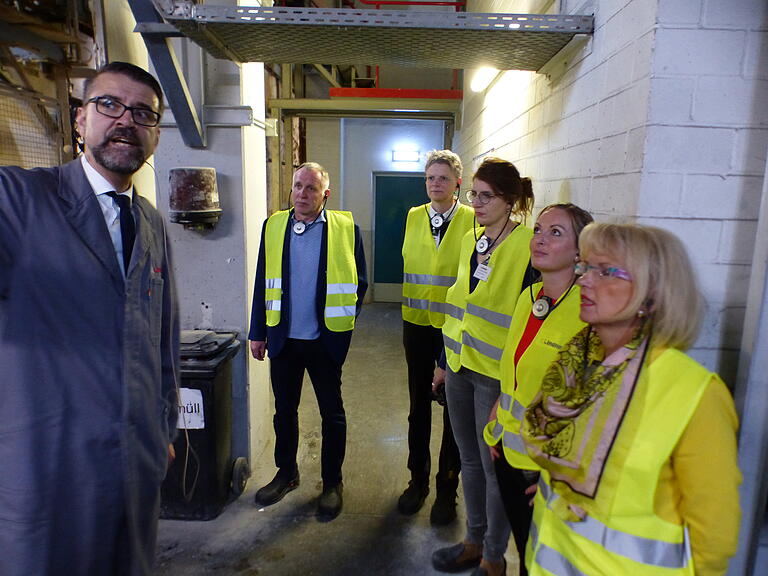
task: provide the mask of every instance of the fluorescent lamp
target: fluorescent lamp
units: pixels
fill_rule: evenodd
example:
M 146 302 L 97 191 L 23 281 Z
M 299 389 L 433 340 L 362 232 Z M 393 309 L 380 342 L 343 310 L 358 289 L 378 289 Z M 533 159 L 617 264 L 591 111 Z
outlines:
M 392 150 L 392 162 L 418 162 L 420 158 L 420 151 L 416 150 Z

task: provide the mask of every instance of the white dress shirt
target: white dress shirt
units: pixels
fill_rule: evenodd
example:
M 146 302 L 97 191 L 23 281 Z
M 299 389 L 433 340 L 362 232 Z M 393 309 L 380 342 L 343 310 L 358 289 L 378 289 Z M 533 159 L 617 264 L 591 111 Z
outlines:
M 114 187 L 100 174 L 91 166 L 83 154 L 81 160 L 85 174 L 99 202 L 118 260 L 120 269 L 125 276 L 124 270 L 122 238 L 120 224 L 120 210 L 116 200 L 106 194 L 115 191 Z M 122 195 L 128 195 L 133 201 L 133 185 L 125 191 L 120 193 Z

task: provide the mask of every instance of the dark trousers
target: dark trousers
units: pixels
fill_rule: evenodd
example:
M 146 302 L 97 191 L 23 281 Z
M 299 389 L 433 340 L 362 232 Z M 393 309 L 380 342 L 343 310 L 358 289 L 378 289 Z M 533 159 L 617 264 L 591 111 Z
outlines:
M 316 395 L 322 422 L 321 474 L 324 485 L 328 487 L 337 485 L 342 479 L 341 470 L 345 455 L 346 433 L 346 420 L 341 391 L 341 379 L 342 367 L 335 364 L 320 340 L 304 340 L 288 339 L 283 349 L 277 357 L 271 359 L 271 375 L 275 404 L 274 428 L 276 437 L 275 462 L 279 469 L 293 472 L 298 469 L 297 456 L 299 436 L 298 411 L 301 395 L 304 372 L 308 373 Z
M 403 321 L 403 341 L 408 369 L 408 379 L 410 403 L 408 440 L 409 446 L 408 467 L 415 482 L 428 484 L 431 464 L 430 447 L 432 408 L 432 382 L 435 367 L 443 348 L 442 331 L 431 326 L 422 326 Z M 436 485 L 438 495 L 444 492 L 450 496 L 456 493 L 460 468 L 460 457 L 451 426 L 447 407 L 443 407 L 443 428 Z
M 528 572 L 525 566 L 525 551 L 531 525 L 533 508 L 529 504 L 532 496 L 526 495 L 525 491 L 532 483 L 524 477 L 523 471 L 510 465 L 503 456 L 495 460 L 495 470 L 501 496 L 505 511 L 511 526 L 513 535 L 520 560 L 520 576 L 527 576 Z

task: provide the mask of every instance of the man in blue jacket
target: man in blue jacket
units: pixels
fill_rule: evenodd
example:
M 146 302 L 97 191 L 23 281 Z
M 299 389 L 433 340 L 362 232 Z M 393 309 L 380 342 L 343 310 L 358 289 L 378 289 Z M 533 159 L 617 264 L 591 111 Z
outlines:
M 149 73 L 129 63 L 112 62 L 91 79 L 75 121 L 84 144 L 84 156 L 60 167 L 29 170 L 13 167 L 0 168 L 0 551 L 1 576 L 149 574 L 153 561 L 162 481 L 167 468 L 177 415 L 178 327 L 172 269 L 161 215 L 133 188 L 132 177 L 157 147 L 162 103 L 161 87 Z
M 365 259 L 359 229 L 348 212 L 325 210 L 325 203 L 330 193 L 328 173 L 318 163 L 304 163 L 294 172 L 291 198 L 293 209 L 275 213 L 264 223 L 256 274 L 249 339 L 252 356 L 262 361 L 269 352 L 272 387 L 275 398 L 275 461 L 278 471 L 274 479 L 256 493 L 255 500 L 258 505 L 272 505 L 300 484 L 297 456 L 299 434 L 298 409 L 304 372 L 308 372 L 317 398 L 322 421 L 322 441 L 321 458 L 323 490 L 318 502 L 318 515 L 328 518 L 336 517 L 342 508 L 342 470 L 346 441 L 346 421 L 341 392 L 342 367 L 348 351 L 356 317 L 359 313 L 367 287 Z

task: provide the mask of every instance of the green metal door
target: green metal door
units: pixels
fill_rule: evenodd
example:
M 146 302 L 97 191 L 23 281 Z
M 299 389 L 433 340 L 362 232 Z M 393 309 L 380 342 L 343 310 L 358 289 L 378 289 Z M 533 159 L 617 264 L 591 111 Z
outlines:
M 373 300 L 381 302 L 401 302 L 403 261 L 401 252 L 407 214 L 410 208 L 428 201 L 423 173 L 374 173 L 374 217 Z

